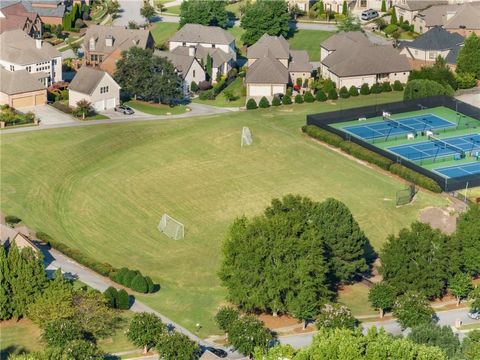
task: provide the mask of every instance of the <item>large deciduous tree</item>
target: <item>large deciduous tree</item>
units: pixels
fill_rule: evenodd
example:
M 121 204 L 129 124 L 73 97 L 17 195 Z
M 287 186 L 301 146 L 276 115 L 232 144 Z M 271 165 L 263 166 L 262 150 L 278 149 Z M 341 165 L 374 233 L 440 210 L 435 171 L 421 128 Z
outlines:
M 391 286 L 387 284 L 382 282 L 373 286 L 370 291 L 368 296 L 370 304 L 374 308 L 379 310 L 380 314 L 380 318 L 383 318 L 385 311 L 391 309 L 393 306 L 395 301 L 396 295 L 395 289 Z
M 200 24 L 208 26 L 218 26 L 224 28 L 226 28 L 228 24 L 228 15 L 225 7 L 227 2 L 223 0 L 210 1 L 200 0 L 184 0 L 180 7 L 180 27 L 182 27 L 186 24 Z
M 411 332 L 409 333 L 408 338 L 418 344 L 423 344 L 437 347 L 444 350 L 448 357 L 448 358 L 453 359 L 460 354 L 460 342 L 457 336 L 452 331 L 451 326 L 441 326 L 431 323 L 426 323 L 412 328 Z
M 146 20 L 149 25 L 151 20 L 155 15 L 155 8 L 147 1 L 146 1 L 140 11 L 140 13 Z
M 166 331 L 166 327 L 156 315 L 149 313 L 136 313 L 130 323 L 127 335 L 128 339 L 135 345 L 143 348 L 143 353 L 146 354 L 150 348 L 156 346 L 159 337 Z
M 419 293 L 408 291 L 397 299 L 393 308 L 393 314 L 398 320 L 402 328 L 414 327 L 422 324 L 431 323 L 434 312 L 425 296 Z
M 457 298 L 457 305 L 458 307 L 462 299 L 467 297 L 470 293 L 473 288 L 472 281 L 470 275 L 462 273 L 458 273 L 450 279 L 449 284 L 449 289 L 452 294 Z
M 250 3 L 246 7 L 245 12 L 241 20 L 241 27 L 246 30 L 242 36 L 242 41 L 247 45 L 252 45 L 265 34 L 273 36 L 280 36 L 287 37 L 289 33 L 289 17 L 290 17 L 287 3 L 283 0 L 257 0 L 256 2 Z
M 177 332 L 173 332 L 170 334 L 164 331 L 157 340 L 156 348 L 158 352 L 162 359 L 167 360 L 176 360 L 180 359 L 191 360 L 198 359 L 200 353 L 200 349 L 198 344 L 189 339 L 187 336 Z
M 463 270 L 475 276 L 480 274 L 480 205 L 472 205 L 466 212 L 460 215 L 457 225 L 455 236 L 454 236 L 461 249 L 461 259 Z
M 252 316 L 245 316 L 233 322 L 229 329 L 228 338 L 229 343 L 234 346 L 237 350 L 246 355 L 250 355 L 254 352 L 255 348 L 266 349 L 268 348 L 272 340 L 272 335 L 269 330 L 265 328 L 263 322 Z
M 464 44 L 460 51 L 457 61 L 456 71 L 459 73 L 467 73 L 472 74 L 478 79 L 480 79 L 480 38 L 473 32 L 470 36 L 465 39 Z

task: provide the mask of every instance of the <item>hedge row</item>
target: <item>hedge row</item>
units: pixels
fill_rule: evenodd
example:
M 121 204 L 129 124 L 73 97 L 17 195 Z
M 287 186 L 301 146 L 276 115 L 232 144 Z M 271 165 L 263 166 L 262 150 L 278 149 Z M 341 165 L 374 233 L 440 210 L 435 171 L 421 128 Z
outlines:
M 127 268 L 118 269 L 107 263 L 102 263 L 95 260 L 81 252 L 80 250 L 72 248 L 62 243 L 55 240 L 49 235 L 43 232 L 37 232 L 36 237 L 40 240 L 73 259 L 79 263 L 116 282 L 130 288 L 135 291 L 145 293 L 150 292 L 154 292 L 156 288 L 150 277 L 142 275 L 140 271 L 136 270 L 131 270 Z M 128 281 L 122 278 L 125 273 L 129 273 Z
M 341 149 L 345 152 L 360 159 L 376 165 L 417 185 L 434 192 L 438 193 L 442 192 L 441 187 L 433 180 L 402 165 L 395 163 L 391 160 L 385 157 L 363 147 L 355 143 L 343 140 L 340 136 L 313 125 L 306 125 L 302 127 L 302 131 L 308 135 L 316 139 Z
M 114 308 L 122 310 L 128 310 L 130 307 L 130 298 L 127 292 L 122 289 L 117 291 L 117 289 L 111 286 L 105 290 L 104 294 L 107 304 L 110 308 Z

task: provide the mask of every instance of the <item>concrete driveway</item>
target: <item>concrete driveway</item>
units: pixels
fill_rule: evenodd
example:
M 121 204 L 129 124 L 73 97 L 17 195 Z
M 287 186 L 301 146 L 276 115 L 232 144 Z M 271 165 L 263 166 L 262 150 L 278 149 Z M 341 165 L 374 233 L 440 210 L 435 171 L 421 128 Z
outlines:
M 127 26 L 130 21 L 132 21 L 140 25 L 146 22 L 145 18 L 141 17 L 140 11 L 143 6 L 143 0 L 119 0 L 120 8 L 120 12 L 119 10 L 118 16 L 114 21 L 114 26 Z
M 31 112 L 35 113 L 40 120 L 40 127 L 44 126 L 74 123 L 77 121 L 73 117 L 49 105 L 39 105 L 35 106 L 22 108 L 19 110 L 24 113 L 31 111 Z

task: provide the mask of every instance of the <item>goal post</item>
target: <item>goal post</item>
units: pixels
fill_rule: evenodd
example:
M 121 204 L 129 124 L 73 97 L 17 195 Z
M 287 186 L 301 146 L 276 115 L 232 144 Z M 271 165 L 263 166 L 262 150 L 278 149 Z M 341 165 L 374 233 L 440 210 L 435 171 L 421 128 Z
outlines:
M 163 214 L 158 226 L 158 230 L 163 233 L 167 236 L 175 240 L 179 240 L 184 238 L 184 226 L 182 223 L 166 214 Z
M 242 131 L 241 140 L 241 146 L 248 146 L 252 145 L 253 141 L 250 130 L 248 127 L 243 127 Z

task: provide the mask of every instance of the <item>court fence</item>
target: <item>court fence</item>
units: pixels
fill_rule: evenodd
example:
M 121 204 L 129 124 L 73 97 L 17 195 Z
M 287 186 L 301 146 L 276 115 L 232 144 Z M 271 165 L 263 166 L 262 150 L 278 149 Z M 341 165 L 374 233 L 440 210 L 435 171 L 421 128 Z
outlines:
M 340 129 L 335 128 L 329 125 L 350 121 L 361 118 L 370 118 L 382 116 L 384 112 L 395 113 L 402 113 L 443 106 L 455 111 L 460 114 L 465 115 L 478 120 L 478 127 L 480 130 L 480 109 L 451 97 L 445 95 L 383 104 L 379 104 L 351 109 L 344 109 L 336 111 L 307 115 L 307 125 L 313 125 L 339 136 L 344 140 L 353 142 L 361 146 L 408 168 L 432 179 L 446 192 L 450 192 L 464 188 L 480 186 L 480 177 L 478 174 L 470 175 L 454 178 L 447 178 L 420 166 L 399 156 L 380 148 L 364 140 L 354 136 Z

